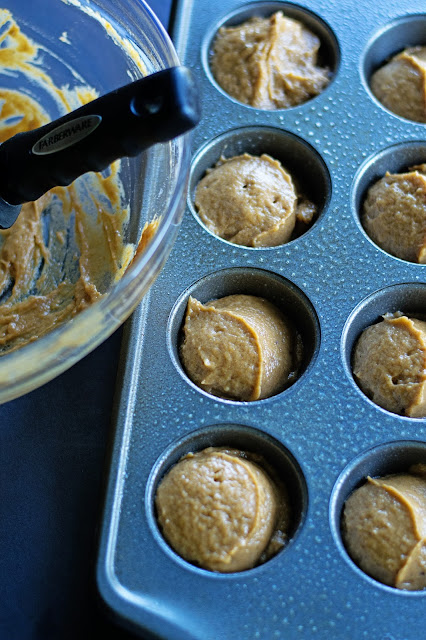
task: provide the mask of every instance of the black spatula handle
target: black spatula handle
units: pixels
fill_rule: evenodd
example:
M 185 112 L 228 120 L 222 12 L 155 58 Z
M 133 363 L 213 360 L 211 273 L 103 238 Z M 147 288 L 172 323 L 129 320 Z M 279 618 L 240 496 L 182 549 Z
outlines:
M 196 125 L 201 117 L 198 95 L 191 72 L 185 67 L 173 67 L 145 77 L 107 94 L 40 128 L 15 135 L 0 146 L 0 196 L 8 203 L 14 205 L 35 200 L 52 187 L 68 185 L 80 175 L 89 171 L 102 171 L 118 158 L 137 155 L 153 144 L 167 141 L 184 133 Z

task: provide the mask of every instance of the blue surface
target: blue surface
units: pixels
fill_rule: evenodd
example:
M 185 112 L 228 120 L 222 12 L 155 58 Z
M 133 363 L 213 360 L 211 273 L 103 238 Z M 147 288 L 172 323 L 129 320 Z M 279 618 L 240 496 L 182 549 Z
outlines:
M 104 638 L 129 639 L 133 637 L 114 625 L 102 611 L 96 592 L 94 573 L 98 527 L 103 490 L 103 475 L 106 470 L 108 441 L 110 436 L 112 401 L 116 378 L 121 336 L 119 330 L 109 340 L 67 372 L 38 390 L 0 407 L 0 640 L 87 640 L 97 633 Z M 163 23 L 167 24 L 172 0 L 148 0 L 150 5 Z

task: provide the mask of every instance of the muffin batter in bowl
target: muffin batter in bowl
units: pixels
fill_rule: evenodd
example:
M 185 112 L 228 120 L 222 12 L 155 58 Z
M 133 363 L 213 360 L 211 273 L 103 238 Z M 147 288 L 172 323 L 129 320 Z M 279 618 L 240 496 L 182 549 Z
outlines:
M 406 473 L 391 475 L 380 478 L 367 477 L 367 482 L 353 492 L 346 502 L 343 513 L 342 528 L 344 542 L 350 555 L 363 571 L 380 582 L 399 589 L 414 590 L 426 589 L 426 465 L 415 465 Z
M 385 251 L 401 259 L 422 264 L 426 263 L 426 163 L 411 167 L 407 172 L 393 174 L 389 172 L 369 188 L 361 216 L 361 221 L 366 231 L 373 241 Z
M 130 211 L 124 199 L 120 177 L 120 162 L 116 162 L 104 173 L 86 173 L 67 187 L 55 187 L 35 202 L 24 204 L 17 220 L 10 229 L 0 231 L 0 355 L 13 351 L 43 336 L 55 328 L 67 322 L 96 301 L 121 277 L 135 255 L 135 245 L 123 241 Z M 0 9 L 1 36 L 0 67 L 4 77 L 25 77 L 24 89 L 0 88 L 0 143 L 18 133 L 41 126 L 50 120 L 49 115 L 30 94 L 25 85 L 37 87 L 43 96 L 48 95 L 55 108 L 61 115 L 98 97 L 95 90 L 83 83 L 71 89 L 68 85 L 57 86 L 41 65 L 41 48 L 23 33 L 8 10 Z
M 226 573 L 246 570 L 267 559 L 283 546 L 290 519 L 290 511 L 286 490 L 282 487 L 278 488 L 263 468 L 240 451 L 231 449 L 210 447 L 200 452 L 188 454 L 172 467 L 159 484 L 155 500 L 159 524 L 165 538 L 174 550 L 186 560 L 208 570 Z
M 301 104 L 322 92 L 330 82 L 330 71 L 318 65 L 319 38 L 300 22 L 285 16 L 279 11 L 268 18 L 254 17 L 240 25 L 220 28 L 213 45 L 213 54 L 211 60 L 211 69 L 216 80 L 223 90 L 238 101 L 257 108 L 266 110 L 283 109 Z
M 300 356 L 300 343 L 291 325 L 276 306 L 264 299 L 256 296 L 241 294 L 235 294 L 204 304 L 193 298 L 189 297 L 183 330 L 184 338 L 181 347 L 181 359 L 186 372 L 192 381 L 204 390 L 214 395 L 244 401 L 253 401 L 271 396 L 279 392 L 294 379 Z
M 297 222 L 306 229 L 312 221 L 316 212 L 316 205 L 300 196 L 291 176 L 284 168 L 279 161 L 266 154 L 255 156 L 246 153 L 229 159 L 221 158 L 214 168 L 208 170 L 197 186 L 194 201 L 199 216 L 208 229 L 217 236 L 236 244 L 251 247 L 269 247 L 284 244 L 292 238 Z
M 411 417 L 426 417 L 426 322 L 399 314 L 386 314 L 380 322 L 364 329 L 355 346 L 353 361 L 353 373 L 361 388 L 375 403 L 391 412 Z
M 426 123 L 426 104 L 425 97 L 426 75 L 426 47 L 419 46 L 408 48 L 396 55 L 372 75 L 371 82 L 371 89 L 376 98 L 388 109 L 397 115 L 416 122 Z

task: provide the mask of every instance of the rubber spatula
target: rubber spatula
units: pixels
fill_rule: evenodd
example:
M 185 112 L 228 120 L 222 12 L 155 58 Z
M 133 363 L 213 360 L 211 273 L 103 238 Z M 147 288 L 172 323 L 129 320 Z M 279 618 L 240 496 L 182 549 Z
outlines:
M 147 76 L 100 97 L 58 119 L 31 131 L 17 134 L 0 145 L 0 228 L 6 229 L 13 225 L 18 216 L 23 203 L 35 200 L 55 186 L 67 186 L 79 176 L 89 171 L 102 171 L 118 158 L 135 156 L 154 144 L 171 140 L 196 126 L 200 118 L 200 105 L 193 77 L 189 68 L 177 66 Z

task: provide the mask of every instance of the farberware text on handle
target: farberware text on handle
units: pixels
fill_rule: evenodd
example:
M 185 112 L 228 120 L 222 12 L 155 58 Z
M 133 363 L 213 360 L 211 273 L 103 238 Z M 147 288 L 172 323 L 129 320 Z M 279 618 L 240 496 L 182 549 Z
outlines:
M 170 140 L 195 127 L 200 118 L 200 108 L 198 96 L 190 69 L 183 67 L 172 67 L 140 79 L 111 92 L 40 128 L 15 135 L 0 146 L 0 228 L 8 228 L 14 223 L 24 202 L 33 201 L 55 186 L 67 186 L 79 176 L 89 171 L 102 171 L 118 158 L 137 155 L 153 144 Z

